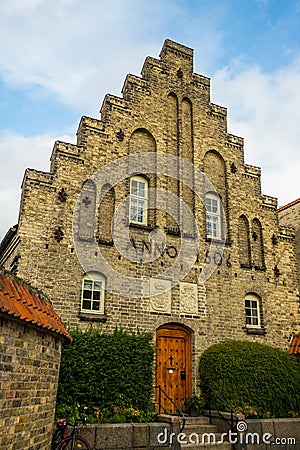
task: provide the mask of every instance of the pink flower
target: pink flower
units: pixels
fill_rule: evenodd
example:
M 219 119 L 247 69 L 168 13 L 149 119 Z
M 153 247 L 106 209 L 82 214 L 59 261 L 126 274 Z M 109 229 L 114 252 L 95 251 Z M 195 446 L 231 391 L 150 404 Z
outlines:
M 248 412 L 251 414 L 253 413 L 252 409 Z
M 254 415 L 257 416 L 257 412 L 255 410 Z
M 115 406 L 113 410 L 114 413 L 117 413 L 119 411 L 118 407 Z

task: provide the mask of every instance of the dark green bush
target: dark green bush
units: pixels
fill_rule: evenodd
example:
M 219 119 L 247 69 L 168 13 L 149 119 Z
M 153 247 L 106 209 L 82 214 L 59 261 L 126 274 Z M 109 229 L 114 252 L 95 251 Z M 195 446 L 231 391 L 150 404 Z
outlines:
M 63 348 L 62 355 L 57 400 L 57 411 L 72 409 L 78 404 L 88 406 L 92 409 L 103 410 L 112 410 L 116 407 L 121 408 L 132 408 L 139 410 L 148 411 L 153 383 L 153 364 L 154 350 L 146 336 L 142 335 L 130 335 L 125 332 L 116 330 L 113 334 L 107 335 L 94 331 L 86 332 L 78 331 L 72 332 L 73 342 L 69 345 Z
M 207 401 L 210 386 L 224 398 L 228 404 L 241 408 L 248 404 L 256 408 L 260 416 L 266 416 L 271 414 L 276 417 L 288 417 L 291 412 L 300 412 L 300 363 L 297 358 L 279 349 L 252 342 L 236 341 L 228 341 L 212 346 L 205 351 L 201 357 L 199 366 L 202 392 Z M 226 410 L 224 405 L 214 393 L 212 397 L 213 407 L 219 410 Z

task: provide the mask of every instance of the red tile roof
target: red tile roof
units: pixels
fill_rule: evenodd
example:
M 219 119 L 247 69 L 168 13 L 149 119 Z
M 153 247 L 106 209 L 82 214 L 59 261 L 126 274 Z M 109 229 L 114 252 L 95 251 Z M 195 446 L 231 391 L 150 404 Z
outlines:
M 61 336 L 68 340 L 72 340 L 70 335 L 63 325 L 60 319 L 56 313 L 51 303 L 47 298 L 24 282 L 6 271 L 0 271 L 0 312 L 7 314 L 23 321 L 39 327 Z
M 283 206 L 278 209 L 278 211 L 281 211 L 286 209 L 290 207 L 295 205 L 296 204 L 300 202 L 300 198 L 298 199 L 297 199 L 291 202 L 286 205 Z
M 289 352 L 291 354 L 299 354 L 300 356 L 300 333 L 293 335 L 293 337 L 290 345 Z

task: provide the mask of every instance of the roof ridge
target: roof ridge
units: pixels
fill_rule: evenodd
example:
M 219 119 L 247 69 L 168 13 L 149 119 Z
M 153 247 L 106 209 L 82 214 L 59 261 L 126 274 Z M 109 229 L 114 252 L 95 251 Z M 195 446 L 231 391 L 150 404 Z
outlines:
M 281 206 L 278 210 L 279 212 L 288 208 L 289 207 L 290 207 L 300 202 L 300 198 L 297 199 L 283 206 Z
M 32 286 L 29 281 L 26 281 L 2 267 L 0 267 L 0 275 L 2 274 L 5 278 L 9 278 L 10 280 L 15 281 L 17 285 L 23 286 L 28 289 L 28 291 L 32 294 L 37 294 L 41 299 L 45 300 L 51 304 L 53 304 L 52 303 L 48 297 L 42 292 L 39 289 Z
M 292 337 L 289 349 L 289 353 L 299 355 L 300 353 L 300 333 L 295 333 Z
M 0 312 L 4 313 L 47 330 L 53 333 L 64 336 L 67 340 L 71 341 L 72 337 L 63 324 L 60 318 L 57 314 L 50 300 L 43 294 L 39 290 L 34 288 L 28 283 L 4 269 L 0 269 Z

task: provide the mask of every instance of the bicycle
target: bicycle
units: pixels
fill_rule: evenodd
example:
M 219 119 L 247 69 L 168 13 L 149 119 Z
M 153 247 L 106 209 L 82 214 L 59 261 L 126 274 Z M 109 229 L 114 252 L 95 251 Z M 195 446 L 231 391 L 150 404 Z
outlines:
M 77 419 L 74 424 L 68 422 L 67 419 L 62 418 L 57 420 L 56 425 L 56 429 L 53 436 L 51 444 L 51 450 L 91 450 L 91 446 L 86 439 L 78 435 L 77 434 L 77 429 L 79 421 Z M 72 433 L 68 435 L 67 431 L 69 426 L 73 427 Z M 83 418 L 82 420 L 83 424 L 85 421 Z

